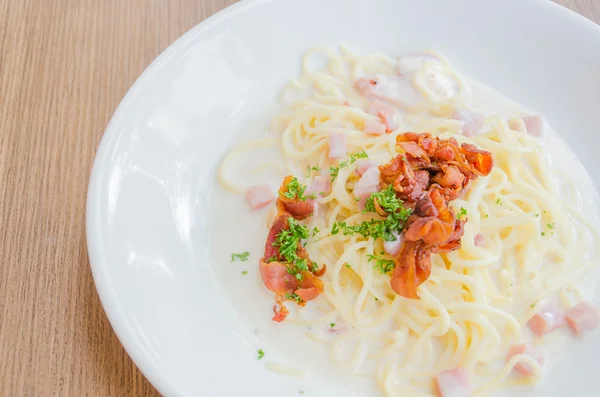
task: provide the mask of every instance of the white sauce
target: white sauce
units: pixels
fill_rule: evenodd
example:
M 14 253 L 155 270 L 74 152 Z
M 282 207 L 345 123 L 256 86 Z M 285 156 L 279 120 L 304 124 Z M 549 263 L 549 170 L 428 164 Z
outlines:
M 227 192 L 220 186 L 216 186 L 211 201 L 211 252 L 220 283 L 250 328 L 263 340 L 263 344 L 256 347 L 265 350 L 265 361 L 273 362 L 268 367 L 283 365 L 287 372 L 296 376 L 318 376 L 344 386 L 347 390 L 370 395 L 380 395 L 373 379 L 366 376 L 353 376 L 341 370 L 331 359 L 330 346 L 318 342 L 306 336 L 307 327 L 299 326 L 287 321 L 277 323 L 272 321 L 274 299 L 273 294 L 263 285 L 258 269 L 258 260 L 262 257 L 267 231 L 267 214 L 272 206 L 259 211 L 252 211 L 242 196 Z M 598 195 L 591 180 L 581 164 L 559 136 L 546 124 L 544 142 L 552 167 L 557 173 L 555 179 L 557 200 L 575 200 L 580 210 L 595 222 L 599 219 L 597 205 Z M 509 100 L 483 84 L 467 79 L 472 107 L 488 115 L 502 115 L 508 117 L 533 113 L 527 109 Z M 258 170 L 252 177 L 258 183 L 269 183 L 275 192 L 285 174 L 274 170 L 268 172 Z M 323 335 L 335 336 L 338 327 L 344 329 L 337 319 L 333 318 L 327 322 L 336 323 L 336 327 L 324 326 L 321 331 Z M 579 192 L 565 191 L 562 187 L 562 176 L 576 181 Z M 231 254 L 250 251 L 249 261 L 230 262 Z M 239 169 L 245 172 L 254 168 L 260 159 L 250 159 Z M 595 278 L 587 284 L 586 296 L 590 299 L 596 284 Z M 265 137 L 263 136 L 243 137 L 243 141 Z M 287 307 L 294 311 L 296 305 L 289 303 Z M 453 85 L 444 94 L 453 90 Z M 247 275 L 242 275 L 241 271 L 247 271 Z M 591 239 L 590 235 L 581 237 Z

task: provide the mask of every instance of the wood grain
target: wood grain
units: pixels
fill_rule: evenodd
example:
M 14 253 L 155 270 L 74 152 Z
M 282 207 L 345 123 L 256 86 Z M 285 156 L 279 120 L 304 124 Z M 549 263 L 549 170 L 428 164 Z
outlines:
M 188 29 L 235 0 L 52 0 L 0 0 L 0 224 L 2 228 L 0 235 L 0 396 L 152 396 L 158 394 L 130 360 L 111 329 L 101 306 L 92 281 L 85 243 L 85 201 L 89 173 L 100 138 L 119 101 L 137 77 L 159 52 Z M 558 0 L 563 4 L 593 20 L 600 21 L 600 0 Z

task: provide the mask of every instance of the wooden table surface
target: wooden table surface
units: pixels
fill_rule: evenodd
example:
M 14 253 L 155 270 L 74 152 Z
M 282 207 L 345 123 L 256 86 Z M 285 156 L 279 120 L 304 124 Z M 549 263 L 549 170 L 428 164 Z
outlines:
M 128 88 L 149 63 L 178 36 L 234 0 L 0 0 L 0 226 L 0 396 L 154 396 L 158 394 L 134 365 L 115 336 L 103 311 L 92 280 L 85 241 L 85 202 L 89 174 L 97 146 L 110 117 Z M 600 23 L 600 0 L 558 0 L 564 5 Z

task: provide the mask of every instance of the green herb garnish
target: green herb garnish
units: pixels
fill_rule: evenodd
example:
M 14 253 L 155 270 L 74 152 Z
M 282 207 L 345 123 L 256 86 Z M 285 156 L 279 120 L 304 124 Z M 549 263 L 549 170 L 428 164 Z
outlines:
M 393 270 L 395 266 L 395 261 L 393 260 L 383 258 L 375 256 L 375 255 L 368 254 L 367 256 L 369 262 L 374 261 L 375 261 L 375 267 L 379 270 L 381 274 L 385 274 Z
M 467 210 L 463 207 L 461 207 L 459 212 L 457 216 L 457 219 L 461 219 L 467 216 Z
M 312 171 L 318 172 L 322 169 L 318 166 L 313 166 L 307 165 L 307 170 L 306 177 L 309 178 L 310 178 Z
M 302 273 L 305 271 L 309 271 L 307 259 L 301 258 L 296 254 L 301 241 L 309 237 L 309 232 L 306 226 L 300 224 L 297 220 L 289 216 L 288 221 L 289 229 L 283 230 L 277 234 L 275 241 L 271 244 L 278 249 L 279 253 L 284 259 L 288 267 L 287 266 L 288 273 L 294 275 L 298 280 L 302 280 Z
M 335 327 L 335 322 L 334 324 L 333 322 L 329 324 L 331 328 Z
M 357 159 L 362 158 L 368 158 L 368 157 L 367 153 L 363 150 L 363 151 L 349 155 L 348 159 L 341 162 L 339 164 L 337 167 L 330 167 L 329 169 L 329 173 L 331 177 L 331 181 L 333 182 L 337 177 L 340 169 L 348 167 L 349 165 L 354 163 Z
M 262 359 L 264 356 L 264 351 L 261 349 L 259 349 L 258 352 L 258 360 Z
M 295 293 L 289 294 L 291 293 L 286 293 L 285 296 L 287 299 L 294 300 L 297 302 L 301 302 L 303 300 Z
M 248 272 L 245 270 L 241 272 L 242 275 L 246 275 Z
M 496 204 L 501 205 L 502 205 L 502 203 L 500 199 L 501 198 L 497 198 L 495 202 Z
M 293 177 L 287 185 L 287 190 L 281 193 L 285 197 L 289 199 L 293 199 L 297 198 L 302 201 L 306 201 L 306 197 L 304 194 L 306 189 L 306 185 L 301 184 L 296 177 Z
M 242 252 L 244 253 L 236 254 L 237 253 L 232 254 L 231 258 L 231 262 L 233 262 L 236 258 L 240 260 L 240 261 L 244 261 L 248 260 L 249 254 L 249 252 Z
M 552 224 L 547 224 L 546 226 L 550 229 L 554 229 L 555 225 L 554 221 Z

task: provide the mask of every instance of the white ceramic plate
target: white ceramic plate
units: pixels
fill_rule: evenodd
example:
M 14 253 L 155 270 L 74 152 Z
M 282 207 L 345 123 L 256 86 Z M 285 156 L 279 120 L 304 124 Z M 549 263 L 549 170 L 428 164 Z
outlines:
M 357 52 L 383 52 L 392 55 L 414 50 L 435 49 L 447 56 L 458 70 L 492 86 L 509 97 L 544 114 L 557 131 L 565 137 L 598 185 L 600 134 L 600 27 L 548 1 L 404 0 L 262 0 L 241 2 L 199 24 L 162 53 L 136 82 L 118 108 L 104 136 L 95 161 L 88 194 L 87 231 L 90 258 L 96 285 L 110 322 L 133 360 L 159 391 L 168 396 L 293 396 L 301 390 L 312 396 L 359 395 L 334 382 L 314 376 L 299 379 L 278 375 L 264 368 L 266 360 L 257 361 L 256 350 L 263 347 L 272 358 L 277 356 L 237 311 L 234 304 L 215 276 L 211 247 L 207 244 L 209 200 L 217 166 L 236 136 L 258 132 L 267 125 L 267 114 L 282 83 L 298 74 L 300 56 L 309 46 L 346 44 Z M 542 386 L 526 394 L 541 396 L 585 396 L 597 394 L 597 355 L 600 350 L 600 334 L 578 343 L 573 344 L 563 358 L 554 364 Z

